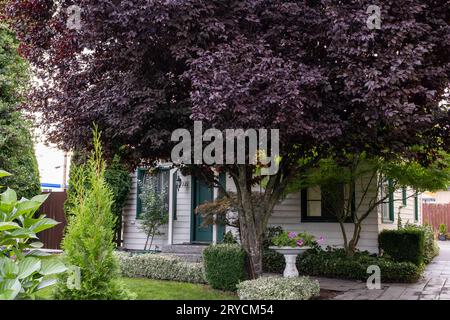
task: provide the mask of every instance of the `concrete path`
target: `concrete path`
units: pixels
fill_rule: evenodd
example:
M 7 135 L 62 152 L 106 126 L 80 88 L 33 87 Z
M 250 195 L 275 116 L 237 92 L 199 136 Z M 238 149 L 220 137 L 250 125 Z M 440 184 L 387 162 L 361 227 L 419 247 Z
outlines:
M 412 284 L 388 284 L 382 285 L 382 289 L 378 289 L 371 290 L 367 289 L 365 282 L 323 278 L 316 278 L 320 283 L 322 289 L 343 292 L 334 298 L 336 300 L 450 300 L 450 241 L 445 242 L 439 242 L 440 250 L 440 254 L 431 263 L 427 265 L 423 278 L 417 282 Z

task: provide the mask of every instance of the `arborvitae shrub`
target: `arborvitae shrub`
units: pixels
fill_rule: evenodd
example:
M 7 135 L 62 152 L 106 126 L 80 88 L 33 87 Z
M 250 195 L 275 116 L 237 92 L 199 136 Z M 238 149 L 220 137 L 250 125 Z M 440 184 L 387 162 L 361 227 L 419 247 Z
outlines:
M 113 242 L 115 218 L 112 212 L 113 198 L 112 192 L 107 185 L 104 177 L 105 165 L 103 160 L 99 134 L 95 130 L 94 135 L 94 149 L 87 165 L 80 172 L 72 182 L 78 191 L 76 200 L 71 208 L 69 223 L 62 247 L 64 251 L 64 259 L 67 265 L 78 267 L 81 275 L 79 286 L 76 285 L 75 275 L 62 276 L 54 293 L 55 299 L 70 300 L 107 300 L 132 298 L 132 294 L 125 290 L 119 280 L 119 266 L 117 258 L 114 253 L 114 246 Z M 89 183 L 85 183 L 86 178 Z

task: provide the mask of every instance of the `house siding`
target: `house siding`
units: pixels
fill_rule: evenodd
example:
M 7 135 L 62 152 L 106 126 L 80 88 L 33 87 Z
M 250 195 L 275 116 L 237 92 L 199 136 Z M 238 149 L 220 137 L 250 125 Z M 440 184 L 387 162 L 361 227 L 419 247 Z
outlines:
M 281 226 L 285 230 L 299 232 L 305 231 L 317 237 L 324 236 L 323 246 L 342 247 L 344 242 L 339 223 L 321 222 L 301 222 L 301 208 L 300 191 L 289 195 L 279 204 L 274 208 L 274 212 L 269 221 L 269 226 Z M 414 223 L 414 197 L 408 197 L 407 206 L 402 208 L 402 191 L 400 190 L 394 193 L 394 221 L 386 223 L 382 218 L 381 208 L 372 212 L 363 222 L 363 228 L 358 245 L 358 249 L 378 253 L 378 235 L 381 230 L 397 228 L 399 209 L 403 225 L 407 222 Z M 180 244 L 189 243 L 191 239 L 191 193 L 192 181 L 191 177 L 187 176 L 181 179 L 185 182 L 177 193 L 177 219 L 173 221 L 173 244 Z M 143 249 L 147 237 L 138 228 L 139 222 L 136 218 L 136 202 L 137 182 L 136 175 L 132 174 L 133 186 L 124 209 L 123 224 L 123 246 L 128 249 Z M 153 249 L 161 247 L 169 243 L 167 227 L 161 229 L 165 235 L 155 237 Z M 230 177 L 227 177 L 226 185 L 228 191 L 235 191 L 235 187 Z M 345 226 L 347 234 L 350 239 L 353 231 L 353 224 L 347 222 Z M 361 206 L 361 213 L 369 204 L 370 198 L 366 197 Z M 419 198 L 419 219 L 417 223 L 421 223 L 421 202 Z M 356 202 L 358 203 L 362 193 L 356 190 Z M 369 188 L 369 194 L 375 195 L 375 187 Z M 414 191 L 408 189 L 408 196 Z M 227 226 L 227 231 L 233 229 Z M 256 186 L 254 190 L 260 190 Z
M 132 177 L 132 187 L 125 205 L 123 212 L 123 247 L 128 249 L 139 250 L 143 250 L 146 240 L 146 235 L 139 228 L 140 221 L 136 217 L 137 183 L 137 176 L 135 173 L 131 175 Z M 176 204 L 177 219 L 173 221 L 173 244 L 190 243 L 191 215 L 191 188 L 190 177 L 183 177 L 183 180 L 189 183 L 183 185 L 177 192 L 177 206 Z M 162 246 L 168 244 L 168 229 L 166 225 L 159 230 L 164 234 L 160 236 L 155 236 L 153 242 L 152 249 L 161 249 Z

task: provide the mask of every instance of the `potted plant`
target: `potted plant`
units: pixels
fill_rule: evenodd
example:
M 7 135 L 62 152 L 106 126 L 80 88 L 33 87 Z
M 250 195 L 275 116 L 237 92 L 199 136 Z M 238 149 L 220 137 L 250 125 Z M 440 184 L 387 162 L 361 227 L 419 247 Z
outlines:
M 445 224 L 440 224 L 439 227 L 439 234 L 438 239 L 442 241 L 445 241 L 446 239 L 447 228 Z
M 281 254 L 283 254 L 286 262 L 286 266 L 282 276 L 287 277 L 298 277 L 299 273 L 296 266 L 296 259 L 299 254 L 303 254 L 306 250 L 310 249 L 316 242 L 314 236 L 310 235 L 305 232 L 301 233 L 289 232 L 286 231 L 281 233 L 277 236 L 272 239 L 273 246 L 270 246 L 269 248 Z

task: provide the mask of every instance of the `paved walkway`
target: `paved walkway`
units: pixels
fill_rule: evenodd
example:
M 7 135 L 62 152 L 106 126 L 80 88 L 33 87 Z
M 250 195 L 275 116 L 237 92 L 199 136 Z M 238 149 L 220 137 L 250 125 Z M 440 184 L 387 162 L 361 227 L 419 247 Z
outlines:
M 371 290 L 367 289 L 365 282 L 323 278 L 318 278 L 322 289 L 343 292 L 334 298 L 336 300 L 450 300 L 450 241 L 439 243 L 440 249 L 440 255 L 433 260 L 426 268 L 423 278 L 417 282 L 412 284 L 388 284 L 382 285 L 382 289 L 375 289 Z

